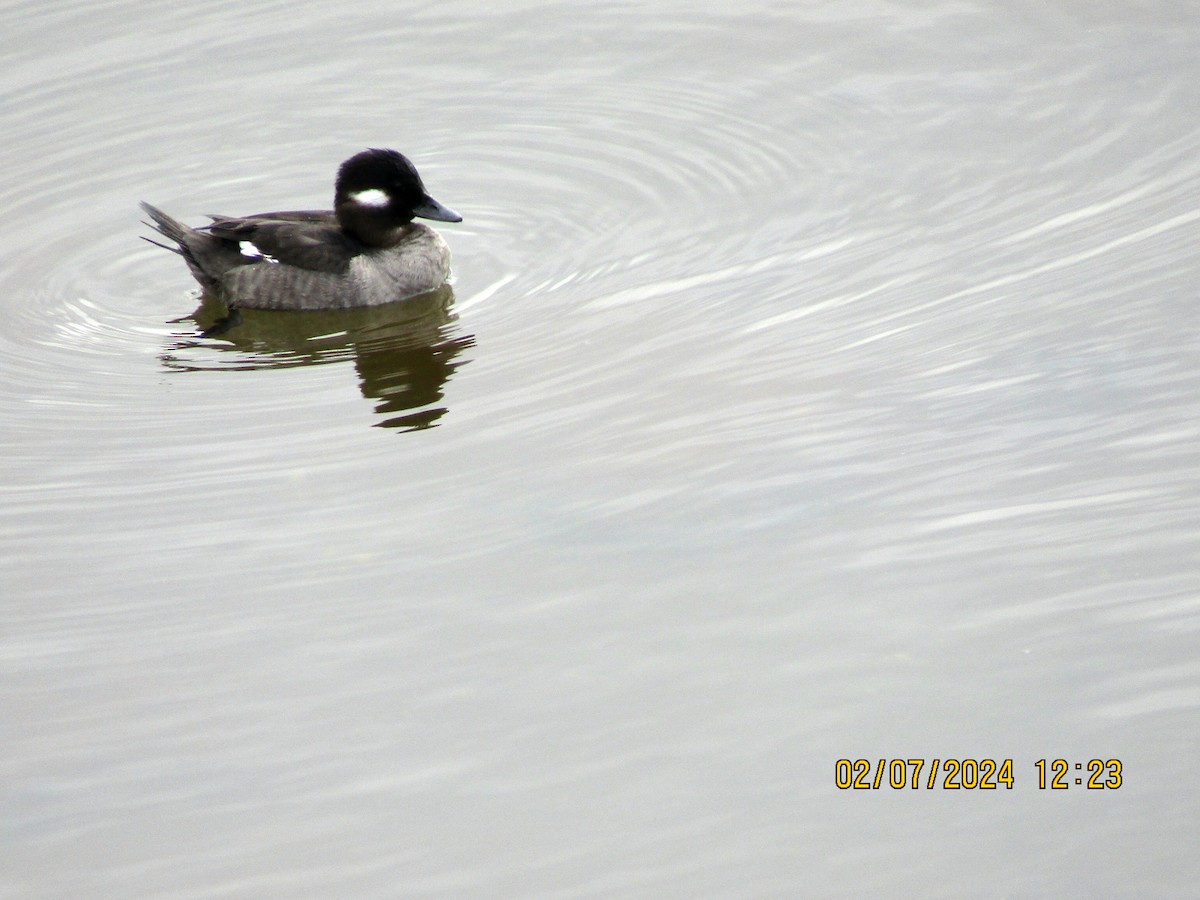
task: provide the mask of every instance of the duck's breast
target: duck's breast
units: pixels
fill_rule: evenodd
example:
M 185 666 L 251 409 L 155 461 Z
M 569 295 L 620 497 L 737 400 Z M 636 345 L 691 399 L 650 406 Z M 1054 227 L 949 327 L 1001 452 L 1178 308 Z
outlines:
M 349 278 L 355 282 L 361 305 L 378 305 L 437 289 L 448 279 L 450 272 L 450 250 L 436 230 L 414 222 L 411 230 L 399 244 L 387 249 L 367 251 L 355 257 L 350 266 Z

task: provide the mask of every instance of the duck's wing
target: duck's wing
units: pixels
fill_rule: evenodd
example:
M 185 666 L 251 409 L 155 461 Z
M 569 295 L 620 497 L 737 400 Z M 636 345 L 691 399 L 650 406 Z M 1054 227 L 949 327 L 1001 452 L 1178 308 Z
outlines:
M 251 256 L 259 254 L 269 260 L 311 271 L 344 274 L 348 269 L 350 261 L 362 248 L 343 233 L 331 212 L 302 211 L 264 214 L 244 217 L 211 216 L 213 222 L 203 229 L 219 238 L 240 243 L 244 255 Z

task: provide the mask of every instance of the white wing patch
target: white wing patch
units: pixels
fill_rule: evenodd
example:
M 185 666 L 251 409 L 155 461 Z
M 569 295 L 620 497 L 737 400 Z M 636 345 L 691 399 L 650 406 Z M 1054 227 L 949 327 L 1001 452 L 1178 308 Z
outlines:
M 389 195 L 385 191 L 378 189 L 367 189 L 350 194 L 350 199 L 359 205 L 376 208 L 382 208 L 388 206 L 390 199 Z
M 273 263 L 277 263 L 277 260 L 261 251 L 256 245 L 249 241 L 240 241 L 239 246 L 240 252 L 242 256 L 253 259 L 259 259 L 266 262 Z

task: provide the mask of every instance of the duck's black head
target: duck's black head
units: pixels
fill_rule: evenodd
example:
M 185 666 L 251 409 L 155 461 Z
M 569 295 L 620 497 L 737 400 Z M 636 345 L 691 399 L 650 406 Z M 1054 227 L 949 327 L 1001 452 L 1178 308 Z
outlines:
M 415 167 L 405 156 L 393 150 L 369 149 L 353 156 L 340 166 L 336 180 L 335 210 L 340 226 L 367 245 L 384 246 L 394 241 L 397 231 L 417 217 L 449 222 L 461 222 L 463 217 L 429 196 Z

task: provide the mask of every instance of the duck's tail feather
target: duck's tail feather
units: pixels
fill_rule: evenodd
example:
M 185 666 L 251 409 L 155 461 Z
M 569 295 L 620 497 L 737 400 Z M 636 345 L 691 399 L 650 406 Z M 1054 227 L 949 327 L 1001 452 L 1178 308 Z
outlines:
M 177 246 L 171 246 L 145 236 L 140 236 L 142 240 L 161 248 L 180 255 L 184 255 L 183 250 Z M 142 223 L 148 225 L 151 223 Z
M 152 221 L 143 223 L 152 228 L 160 234 L 176 243 L 177 247 L 170 247 L 151 238 L 142 236 L 144 240 L 168 250 L 185 255 L 184 249 L 186 246 L 185 239 L 193 230 L 150 204 L 143 201 L 139 205 Z
M 150 219 L 145 224 L 177 246 L 172 246 L 149 237 L 142 236 L 147 242 L 181 255 L 194 276 L 205 288 L 214 289 L 219 286 L 221 274 L 241 260 L 236 245 L 230 245 L 202 231 L 189 227 L 146 202 L 141 202 L 140 206 Z

